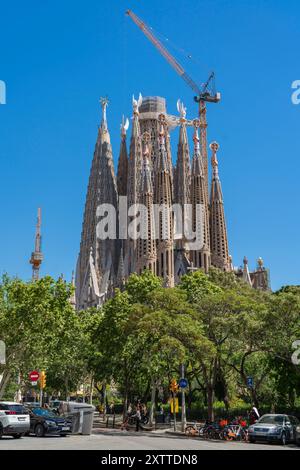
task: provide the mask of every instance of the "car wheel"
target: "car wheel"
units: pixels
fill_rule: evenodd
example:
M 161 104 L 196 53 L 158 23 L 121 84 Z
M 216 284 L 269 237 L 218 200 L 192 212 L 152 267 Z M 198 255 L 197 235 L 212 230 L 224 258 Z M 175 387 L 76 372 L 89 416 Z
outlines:
M 42 424 L 37 424 L 35 428 L 35 435 L 38 437 L 44 437 L 45 433 L 45 432 L 44 428 Z
M 251 437 L 249 437 L 249 442 L 251 443 L 255 443 L 255 439 Z
M 2 438 L 3 434 L 3 428 L 1 422 L 0 424 L 0 440 Z
M 285 446 L 287 441 L 286 437 L 286 433 L 284 431 L 281 436 L 281 443 L 284 447 Z
M 14 434 L 13 437 L 15 439 L 20 439 L 22 436 L 22 434 Z
M 300 446 L 300 439 L 296 439 L 296 445 L 299 446 Z
M 66 434 L 60 434 L 61 437 L 66 437 L 68 435 Z

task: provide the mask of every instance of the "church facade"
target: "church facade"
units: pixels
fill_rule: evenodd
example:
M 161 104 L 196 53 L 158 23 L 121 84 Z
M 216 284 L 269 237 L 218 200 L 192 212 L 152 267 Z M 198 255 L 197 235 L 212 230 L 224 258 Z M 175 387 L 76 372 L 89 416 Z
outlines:
M 255 271 L 249 273 L 248 262 L 244 257 L 243 267 L 235 269 L 229 254 L 226 222 L 218 159 L 219 145 L 215 142 L 210 143 L 211 159 L 211 179 L 209 183 L 207 153 L 200 150 L 199 128 L 201 124 L 198 119 L 190 120 L 186 119 L 186 110 L 181 102 L 177 101 L 178 117 L 167 114 L 165 99 L 160 97 L 144 97 L 137 100 L 133 99 L 133 111 L 129 150 L 127 144 L 128 120 L 121 122 L 121 140 L 117 170 L 115 174 L 111 143 L 107 120 L 107 100 L 102 98 L 102 117 L 90 173 L 82 229 L 80 248 L 76 272 L 76 307 L 80 310 L 93 306 L 101 306 L 105 300 L 113 295 L 115 288 L 122 288 L 131 273 L 140 273 L 146 268 L 162 278 L 165 287 L 171 287 L 178 283 L 182 275 L 192 270 L 201 269 L 207 273 L 211 265 L 225 271 L 233 271 L 253 288 L 269 290 L 269 275 L 260 257 Z M 100 237 L 97 228 L 101 215 L 98 209 L 107 205 L 116 209 L 116 229 L 113 237 Z M 179 127 L 176 163 L 172 162 L 170 133 L 174 127 Z M 178 222 L 174 208 L 179 208 L 182 221 L 179 231 L 174 229 Z M 128 236 L 128 227 L 134 227 L 136 232 L 143 230 L 143 236 Z M 187 127 L 192 127 L 193 145 L 189 144 Z M 190 243 L 189 232 L 194 238 L 199 234 L 200 243 Z M 125 229 L 119 220 L 126 218 Z M 146 209 L 139 211 L 139 206 Z

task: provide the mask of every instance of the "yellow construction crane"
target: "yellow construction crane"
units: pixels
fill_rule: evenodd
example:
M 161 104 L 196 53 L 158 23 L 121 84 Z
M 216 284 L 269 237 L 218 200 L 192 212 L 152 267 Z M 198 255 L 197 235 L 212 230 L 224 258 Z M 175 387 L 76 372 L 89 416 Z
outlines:
M 166 48 L 153 33 L 149 27 L 135 13 L 128 9 L 126 13 L 141 30 L 144 34 L 173 68 L 174 68 L 177 73 L 192 89 L 196 94 L 193 99 L 199 104 L 200 145 L 200 147 L 203 160 L 206 183 L 207 194 L 208 192 L 208 176 L 207 153 L 207 136 L 206 131 L 207 127 L 206 112 L 206 102 L 217 103 L 220 101 L 221 97 L 220 93 L 215 91 L 215 75 L 212 71 L 207 80 L 203 85 L 199 86 L 197 84 L 185 71 L 181 65 L 169 52 Z

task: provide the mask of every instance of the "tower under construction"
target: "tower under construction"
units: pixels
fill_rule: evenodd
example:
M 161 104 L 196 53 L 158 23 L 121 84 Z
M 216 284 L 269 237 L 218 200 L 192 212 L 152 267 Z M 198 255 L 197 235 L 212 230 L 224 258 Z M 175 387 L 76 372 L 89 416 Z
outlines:
M 34 250 L 31 255 L 30 262 L 32 266 L 32 280 L 35 281 L 39 279 L 39 273 L 41 264 L 43 260 L 43 256 L 41 248 L 41 239 L 42 241 L 41 232 L 41 208 L 38 208 L 38 209 L 35 238 Z
M 178 116 L 168 115 L 165 99 L 160 97 L 141 97 L 132 100 L 133 111 L 129 150 L 127 150 L 127 125 L 121 124 L 121 140 L 117 176 L 115 172 L 107 116 L 107 100 L 101 100 L 102 116 L 91 169 L 87 194 L 76 274 L 76 305 L 79 310 L 92 306 L 99 306 L 114 293 L 116 288 L 122 288 L 130 274 L 134 272 L 140 274 L 145 268 L 161 277 L 165 287 L 171 287 L 177 284 L 183 274 L 195 269 L 201 269 L 207 273 L 211 265 L 225 271 L 233 271 L 250 285 L 259 289 L 269 289 L 269 276 L 260 258 L 258 269 L 246 276 L 243 269 L 235 269 L 229 254 L 224 202 L 219 171 L 219 145 L 215 142 L 210 143 L 211 157 L 211 182 L 209 182 L 202 156 L 199 135 L 200 124 L 199 119 L 187 119 L 186 110 L 181 101 L 177 102 Z M 120 216 L 120 199 L 127 195 L 125 208 L 128 226 L 134 222 L 129 208 L 136 204 L 140 204 L 147 208 L 146 217 L 142 217 L 140 223 L 146 231 L 146 237 L 136 239 L 129 236 L 123 239 L 117 235 L 115 239 L 100 239 L 97 235 L 97 225 L 100 221 L 99 206 L 112 205 L 116 210 L 116 215 Z M 192 231 L 202 235 L 201 247 L 191 248 L 184 233 L 174 235 L 174 204 L 181 206 L 184 210 L 190 204 Z M 179 126 L 179 133 L 176 159 L 172 160 L 171 143 L 172 128 Z M 165 208 L 165 217 L 156 221 L 152 210 L 155 204 Z M 196 213 L 198 205 L 202 208 L 202 217 L 197 220 Z M 194 151 L 190 152 L 189 134 L 191 133 Z M 206 187 L 210 188 L 208 197 Z M 163 230 L 168 236 L 162 236 Z M 40 253 L 37 249 L 39 259 Z

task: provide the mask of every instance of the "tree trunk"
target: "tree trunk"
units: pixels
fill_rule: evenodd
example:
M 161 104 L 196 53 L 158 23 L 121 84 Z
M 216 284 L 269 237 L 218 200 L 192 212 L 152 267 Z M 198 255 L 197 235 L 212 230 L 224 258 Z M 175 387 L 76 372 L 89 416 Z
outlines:
M 69 397 L 69 388 L 68 381 L 68 377 L 66 374 L 65 379 L 65 393 L 66 401 L 68 401 Z
M 150 426 L 154 426 L 152 425 L 155 424 L 155 408 L 156 390 L 156 383 L 153 379 L 152 383 L 151 396 L 151 401 L 149 418 L 149 422 Z
M 102 386 L 103 392 L 103 422 L 106 418 L 106 414 L 107 402 L 107 394 L 106 385 L 106 381 L 103 381 L 103 388 Z
M 0 399 L 2 399 L 4 395 L 5 391 L 11 376 L 11 372 L 7 369 L 5 369 L 3 373 L 1 382 L 0 383 Z
M 258 399 L 256 391 L 254 387 L 251 387 L 250 391 L 251 395 L 252 405 L 256 407 L 258 410 L 259 406 Z
M 22 398 L 21 383 L 21 376 L 19 371 L 17 375 L 17 380 L 18 388 L 15 394 L 14 401 L 18 403 L 20 403 L 22 402 Z
M 92 406 L 93 402 L 93 396 L 94 384 L 94 380 L 93 376 L 91 376 L 90 389 L 90 403 Z
M 212 386 L 208 384 L 207 389 L 207 398 L 208 414 L 208 418 L 210 421 L 214 421 L 214 411 L 213 407 L 214 401 L 214 390 Z
M 126 382 L 125 388 L 125 392 L 123 404 L 123 422 L 125 419 L 127 414 L 128 406 L 128 393 L 127 384 Z

